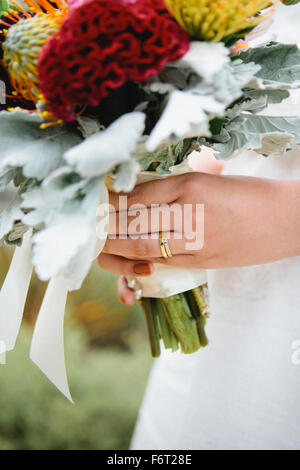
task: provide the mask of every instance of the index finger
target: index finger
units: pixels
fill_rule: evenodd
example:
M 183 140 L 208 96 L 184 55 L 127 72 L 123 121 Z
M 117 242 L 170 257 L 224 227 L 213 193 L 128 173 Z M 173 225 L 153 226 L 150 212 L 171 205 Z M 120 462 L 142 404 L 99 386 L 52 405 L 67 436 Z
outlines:
M 126 204 L 127 208 L 133 205 L 144 207 L 151 207 L 151 204 L 169 204 L 176 201 L 180 194 L 180 187 L 181 185 L 179 180 L 181 176 L 165 178 L 144 183 L 138 185 L 129 193 L 109 193 L 110 204 L 114 206 L 117 211 L 124 210 L 124 199 L 119 198 L 123 196 L 127 197 Z

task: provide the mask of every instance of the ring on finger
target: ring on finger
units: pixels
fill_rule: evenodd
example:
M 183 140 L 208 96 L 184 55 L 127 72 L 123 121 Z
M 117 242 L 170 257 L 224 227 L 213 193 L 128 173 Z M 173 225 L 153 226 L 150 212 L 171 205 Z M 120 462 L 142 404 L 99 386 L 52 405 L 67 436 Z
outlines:
M 163 257 L 166 258 L 171 258 L 172 256 L 172 252 L 171 252 L 167 237 L 166 236 L 165 232 L 160 232 L 159 235 L 159 241 L 162 254 Z

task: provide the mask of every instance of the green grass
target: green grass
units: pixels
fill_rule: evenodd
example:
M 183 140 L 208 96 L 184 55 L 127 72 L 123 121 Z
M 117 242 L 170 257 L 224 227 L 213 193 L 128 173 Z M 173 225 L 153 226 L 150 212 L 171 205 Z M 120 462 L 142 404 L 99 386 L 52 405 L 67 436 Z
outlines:
M 71 404 L 58 392 L 29 359 L 29 353 L 31 330 L 23 326 L 15 351 L 7 354 L 7 365 L 0 365 L 0 449 L 128 449 L 151 363 L 147 340 L 139 330 L 129 333 L 125 340 L 128 345 L 128 352 L 111 346 L 101 349 L 90 349 L 82 327 L 68 326 L 66 334 L 66 354 L 71 391 L 75 404 Z

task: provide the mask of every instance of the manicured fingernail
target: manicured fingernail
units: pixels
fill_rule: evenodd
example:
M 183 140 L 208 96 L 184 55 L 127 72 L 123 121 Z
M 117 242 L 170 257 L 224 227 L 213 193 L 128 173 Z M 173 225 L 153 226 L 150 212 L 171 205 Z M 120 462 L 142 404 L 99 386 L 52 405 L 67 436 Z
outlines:
M 151 273 L 151 268 L 149 264 L 147 263 L 139 263 L 134 266 L 134 270 L 135 274 L 142 275 L 150 275 Z
M 135 303 L 135 299 L 134 295 L 126 295 L 125 300 L 126 305 L 131 306 Z

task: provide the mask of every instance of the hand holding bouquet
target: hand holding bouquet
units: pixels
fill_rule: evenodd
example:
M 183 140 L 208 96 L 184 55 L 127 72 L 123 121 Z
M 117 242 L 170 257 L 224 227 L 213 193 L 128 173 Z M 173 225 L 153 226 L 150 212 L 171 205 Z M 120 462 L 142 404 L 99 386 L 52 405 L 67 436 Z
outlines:
M 267 0 L 251 1 L 141 0 L 74 0 L 69 6 L 61 0 L 28 0 L 26 9 L 13 0 L 1 3 L 2 80 L 5 85 L 6 104 L 0 114 L 0 190 L 13 182 L 17 189 L 14 200 L 0 215 L 0 241 L 16 245 L 16 254 L 0 295 L 0 337 L 9 349 L 14 348 L 33 265 L 39 278 L 50 282 L 34 332 L 31 357 L 64 394 L 70 398 L 64 365 L 62 331 L 64 307 L 67 291 L 80 288 L 94 258 L 104 247 L 107 235 L 107 214 L 96 212 L 100 205 L 109 202 L 105 181 L 111 176 L 114 192 L 129 192 L 144 173 L 165 177 L 186 167 L 189 156 L 195 151 L 214 150 L 216 158 L 225 159 L 235 156 L 242 150 L 252 149 L 266 156 L 275 153 L 281 154 L 300 143 L 300 120 L 299 116 L 277 117 L 259 114 L 271 103 L 280 103 L 289 96 L 290 90 L 300 85 L 300 52 L 296 46 L 272 42 L 253 49 L 247 49 L 247 39 L 269 22 L 276 2 Z M 166 347 L 174 349 L 180 344 L 183 352 L 192 352 L 207 344 L 204 327 L 208 309 L 204 272 L 196 269 L 188 286 L 169 285 L 166 272 L 161 279 L 165 289 L 158 297 L 144 285 L 142 290 L 149 298 L 143 298 L 154 356 L 159 355 L 159 341 L 162 336 Z M 16 298 L 10 288 L 17 283 L 20 291 Z

